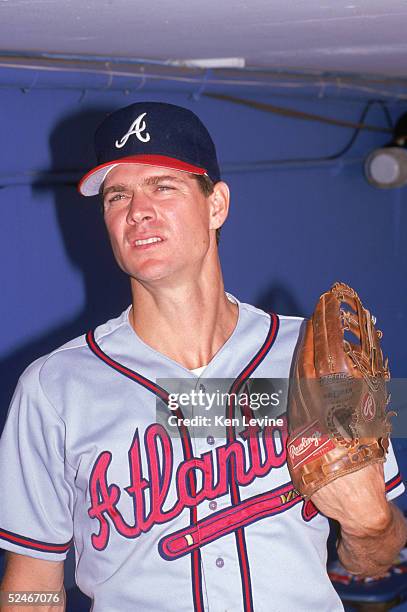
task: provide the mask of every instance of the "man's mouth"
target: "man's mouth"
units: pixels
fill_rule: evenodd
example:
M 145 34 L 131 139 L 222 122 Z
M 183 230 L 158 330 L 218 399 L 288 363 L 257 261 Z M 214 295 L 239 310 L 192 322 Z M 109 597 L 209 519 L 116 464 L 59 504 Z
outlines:
M 159 237 L 151 237 L 149 238 L 136 240 L 135 243 L 134 243 L 136 247 L 139 246 L 147 245 L 159 242 L 162 242 L 162 239 Z

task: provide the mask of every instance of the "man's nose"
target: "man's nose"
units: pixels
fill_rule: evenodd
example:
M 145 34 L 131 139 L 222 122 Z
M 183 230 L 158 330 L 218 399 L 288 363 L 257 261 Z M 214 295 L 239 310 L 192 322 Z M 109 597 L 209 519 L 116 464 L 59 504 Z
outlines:
M 155 212 L 150 199 L 142 190 L 138 191 L 135 191 L 131 200 L 127 215 L 127 223 L 132 224 L 139 224 L 152 219 L 155 217 Z

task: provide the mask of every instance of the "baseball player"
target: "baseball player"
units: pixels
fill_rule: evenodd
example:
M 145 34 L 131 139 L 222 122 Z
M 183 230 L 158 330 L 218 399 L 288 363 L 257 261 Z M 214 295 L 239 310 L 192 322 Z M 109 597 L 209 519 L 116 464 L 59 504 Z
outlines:
M 214 144 L 199 118 L 187 109 L 163 103 L 135 103 L 110 115 L 95 133 L 98 164 L 80 181 L 79 190 L 84 196 L 102 195 L 104 219 L 118 265 L 130 278 L 132 303 L 123 313 L 31 364 L 18 382 L 0 444 L 1 486 L 0 543 L 9 552 L 3 591 L 54 591 L 62 588 L 64 560 L 71 545 L 75 548 L 77 584 L 93 601 L 94 612 L 131 611 L 307 611 L 333 612 L 344 609 L 326 574 L 328 520 L 311 501 L 305 502 L 293 488 L 286 462 L 286 422 L 282 409 L 274 419 L 255 419 L 252 403 L 241 401 L 253 380 L 287 380 L 302 320 L 263 312 L 224 291 L 216 236 L 228 215 L 229 189 L 220 176 Z M 362 572 L 367 549 L 371 572 L 379 573 L 403 544 L 403 520 L 389 501 L 405 490 L 392 449 L 385 464 L 385 484 L 376 479 L 372 488 L 361 484 L 358 492 L 347 483 L 347 498 L 339 502 L 344 478 L 331 484 L 329 505 L 320 490 L 320 511 L 340 519 L 347 535 L 342 558 Z M 209 398 L 217 400 L 217 428 L 201 419 L 209 419 Z M 227 394 L 219 394 L 219 379 L 226 381 Z M 198 416 L 202 426 L 196 436 L 192 424 Z M 197 398 L 208 400 L 201 415 Z M 282 389 L 269 394 L 275 401 Z

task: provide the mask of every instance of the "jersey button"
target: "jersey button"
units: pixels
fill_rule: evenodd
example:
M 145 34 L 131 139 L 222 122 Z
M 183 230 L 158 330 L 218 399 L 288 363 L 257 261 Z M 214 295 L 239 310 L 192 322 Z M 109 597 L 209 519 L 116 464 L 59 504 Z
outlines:
M 205 386 L 201 383 L 199 387 L 201 392 L 204 393 L 206 392 L 206 390 Z
M 213 511 L 217 509 L 217 502 L 215 501 L 211 501 L 209 504 L 209 508 Z
M 223 558 L 220 557 L 216 559 L 216 565 L 218 568 L 222 568 L 224 566 L 224 562 Z
M 212 435 L 208 435 L 206 440 L 209 445 L 213 445 L 215 441 L 213 436 Z

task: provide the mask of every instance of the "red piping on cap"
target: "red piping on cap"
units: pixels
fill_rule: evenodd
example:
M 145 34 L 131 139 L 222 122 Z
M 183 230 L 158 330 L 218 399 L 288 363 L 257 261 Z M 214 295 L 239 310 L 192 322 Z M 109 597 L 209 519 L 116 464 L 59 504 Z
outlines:
M 98 171 L 109 166 L 129 163 L 164 167 L 184 171 L 195 174 L 202 175 L 207 174 L 205 169 L 187 163 L 174 158 L 160 155 L 132 155 L 134 156 L 123 157 L 116 160 L 111 160 L 95 167 L 83 176 L 78 185 L 78 191 L 83 195 L 87 195 L 81 190 L 91 176 Z

